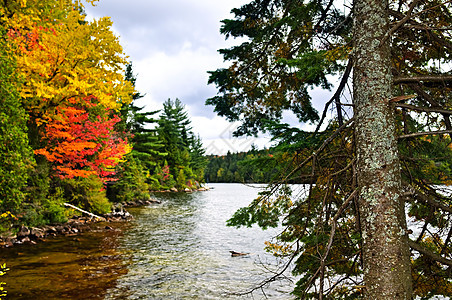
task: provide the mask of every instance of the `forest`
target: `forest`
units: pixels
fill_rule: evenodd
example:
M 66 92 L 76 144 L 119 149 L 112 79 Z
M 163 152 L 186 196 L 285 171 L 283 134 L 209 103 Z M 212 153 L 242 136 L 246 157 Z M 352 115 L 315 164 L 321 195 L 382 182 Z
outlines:
M 228 151 L 226 155 L 207 155 L 208 163 L 205 170 L 205 181 L 208 183 L 222 182 L 223 183 L 268 183 L 272 181 L 271 174 L 277 173 L 276 166 L 270 167 L 265 166 L 265 163 L 269 161 L 273 154 L 268 150 L 258 150 L 254 148 L 249 151 L 245 152 L 232 153 Z
M 184 104 L 178 99 L 162 99 L 164 109 L 151 111 L 135 106 L 135 101 L 143 96 L 135 89 L 135 78 L 132 67 L 112 30 L 112 22 L 108 17 L 88 22 L 82 5 L 77 1 L 32 1 L 5 1 L 0 7 L 1 52 L 0 146 L 0 232 L 5 235 L 14 234 L 18 225 L 33 226 L 64 222 L 77 212 L 61 205 L 67 203 L 96 214 L 104 214 L 110 211 L 113 203 L 123 203 L 134 200 L 148 200 L 150 191 L 198 189 L 203 181 L 206 162 L 200 137 L 194 134 Z

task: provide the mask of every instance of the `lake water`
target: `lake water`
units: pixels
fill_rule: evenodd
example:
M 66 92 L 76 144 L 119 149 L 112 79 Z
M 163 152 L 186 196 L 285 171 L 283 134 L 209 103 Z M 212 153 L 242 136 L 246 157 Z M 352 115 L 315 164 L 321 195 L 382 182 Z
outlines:
M 25 245 L 7 249 L 0 249 L 2 256 L 11 270 L 0 280 L 5 281 L 9 299 L 261 299 L 267 297 L 271 299 L 291 299 L 290 292 L 294 285 L 288 281 L 273 283 L 263 291 L 257 291 L 251 295 L 238 296 L 233 293 L 246 291 L 269 276 L 267 268 L 276 269 L 279 261 L 263 250 L 265 241 L 270 240 L 278 233 L 277 229 L 263 231 L 258 228 L 227 228 L 225 223 L 238 208 L 248 205 L 257 195 L 259 188 L 237 184 L 211 184 L 212 191 L 187 194 L 183 193 L 157 193 L 153 196 L 163 202 L 159 205 L 130 209 L 135 218 L 131 222 L 113 225 L 119 230 L 113 231 L 94 230 L 75 237 L 60 237 L 35 245 Z M 247 256 L 231 257 L 229 250 L 251 253 Z

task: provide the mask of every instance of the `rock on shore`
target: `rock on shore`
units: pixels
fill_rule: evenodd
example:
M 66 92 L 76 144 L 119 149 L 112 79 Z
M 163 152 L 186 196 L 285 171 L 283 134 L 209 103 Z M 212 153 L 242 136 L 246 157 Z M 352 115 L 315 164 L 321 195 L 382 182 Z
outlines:
M 17 244 L 21 244 L 28 243 L 35 244 L 40 241 L 50 237 L 61 235 L 69 236 L 92 230 L 90 224 L 96 223 L 100 221 L 90 217 L 85 217 L 76 217 L 69 219 L 67 223 L 62 224 L 48 225 L 41 227 L 32 227 L 20 226 L 16 234 L 9 233 L 4 236 L 0 237 L 0 248 L 5 247 L 11 247 Z M 131 214 L 124 210 L 122 211 L 114 211 L 111 213 L 103 215 L 104 221 L 109 222 L 127 221 L 133 218 Z

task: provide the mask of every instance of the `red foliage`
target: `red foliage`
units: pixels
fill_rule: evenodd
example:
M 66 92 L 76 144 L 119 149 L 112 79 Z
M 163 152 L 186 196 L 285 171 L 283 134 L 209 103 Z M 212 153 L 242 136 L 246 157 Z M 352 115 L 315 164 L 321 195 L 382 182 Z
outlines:
M 52 120 L 45 127 L 46 135 L 42 140 L 47 143 L 47 147 L 35 150 L 35 154 L 39 154 L 45 156 L 47 160 L 53 163 L 58 176 L 61 178 L 88 177 L 94 174 L 103 180 L 110 179 L 115 174 L 114 167 L 118 164 L 120 160 L 129 150 L 127 139 L 120 138 L 114 129 L 114 125 L 121 120 L 117 115 L 111 116 L 109 109 L 103 109 L 102 116 L 90 117 L 89 113 L 83 108 L 69 107 L 63 107 L 57 108 L 57 112 Z M 94 106 L 92 96 L 85 99 L 88 107 Z

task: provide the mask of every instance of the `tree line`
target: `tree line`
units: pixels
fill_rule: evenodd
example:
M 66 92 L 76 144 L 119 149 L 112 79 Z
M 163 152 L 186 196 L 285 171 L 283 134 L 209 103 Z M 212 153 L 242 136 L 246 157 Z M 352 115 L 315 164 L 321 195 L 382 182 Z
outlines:
M 289 155 L 278 147 L 259 150 L 253 145 L 249 151 L 231 153 L 229 150 L 226 155 L 206 155 L 208 162 L 205 171 L 205 181 L 208 183 L 262 183 L 267 184 L 273 182 L 283 171 L 278 161 L 278 157 Z M 291 184 L 307 183 L 309 179 L 303 178 L 290 181 Z
M 0 6 L 0 131 L 0 232 L 14 232 L 14 225 L 38 226 L 43 224 L 64 222 L 76 212 L 63 207 L 64 201 L 99 215 L 110 211 L 112 203 L 148 199 L 150 190 L 194 189 L 203 181 L 205 161 L 202 143 L 199 137 L 193 133 L 185 107 L 179 99 L 164 101 L 162 111 L 146 112 L 134 103 L 143 96 L 135 90 L 135 80 L 131 65 L 111 28 L 113 22 L 107 17 L 87 22 L 81 1 L 61 0 L 42 1 L 34 0 L 1 1 Z M 96 2 L 87 0 L 88 5 Z

